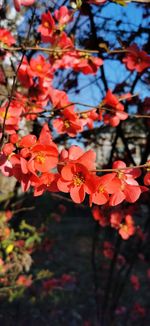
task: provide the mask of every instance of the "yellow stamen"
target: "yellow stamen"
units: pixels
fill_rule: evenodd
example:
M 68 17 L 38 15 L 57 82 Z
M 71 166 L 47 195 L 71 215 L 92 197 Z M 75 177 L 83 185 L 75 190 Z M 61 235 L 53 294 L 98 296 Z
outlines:
M 68 129 L 70 126 L 70 124 L 68 120 L 65 120 L 64 123 L 65 128 Z
M 45 21 L 43 25 L 45 26 L 43 27 L 49 28 L 50 26 L 49 22 L 47 21 Z
M 40 71 L 42 71 L 42 65 L 40 64 L 37 65 L 37 70 Z
M 79 186 L 85 182 L 85 179 L 82 173 L 78 172 L 80 173 L 76 173 L 73 178 L 73 182 L 75 186 Z
M 98 192 L 104 193 L 104 187 L 101 185 L 98 190 Z
M 124 173 L 119 171 L 117 174 L 118 178 L 120 179 L 124 179 L 125 178 L 125 174 Z
M 45 155 L 43 153 L 39 152 L 36 157 L 36 162 L 43 164 L 41 163 L 45 163 Z
M 4 120 L 5 115 L 5 111 L 1 112 L 0 113 L 0 118 L 1 116 Z M 8 113 L 7 114 L 6 119 L 10 118 L 11 115 Z
M 82 118 L 87 119 L 88 118 L 88 114 L 84 113 L 82 114 Z

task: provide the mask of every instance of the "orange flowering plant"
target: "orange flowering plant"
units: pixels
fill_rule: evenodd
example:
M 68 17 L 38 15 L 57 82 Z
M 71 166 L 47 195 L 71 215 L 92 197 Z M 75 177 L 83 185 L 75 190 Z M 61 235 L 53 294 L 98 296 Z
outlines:
M 40 231 L 22 221 L 18 232 L 9 225 L 7 217 L 20 193 L 29 193 L 35 197 L 41 196 L 47 193 L 52 197 L 70 201 L 83 207 L 88 206 L 98 231 L 105 228 L 114 234 L 117 239 L 126 243 L 132 239 L 136 242 L 145 240 L 145 236 L 131 204 L 138 205 L 139 201 L 148 202 L 150 179 L 149 138 L 149 99 L 147 95 L 148 73 L 150 66 L 150 57 L 147 51 L 146 37 L 147 27 L 141 25 L 132 41 L 132 35 L 126 37 L 118 35 L 113 42 L 109 33 L 109 20 L 104 17 L 104 36 L 97 23 L 99 17 L 96 13 L 112 5 L 107 0 L 71 1 L 62 4 L 56 3 L 45 5 L 44 0 L 40 3 L 35 0 L 14 0 L 12 12 L 23 22 L 23 33 L 18 23 L 16 24 L 17 32 L 7 22 L 7 11 L 2 17 L 5 27 L 0 27 L 0 152 L 0 167 L 1 177 L 16 182 L 10 198 L 2 199 L 2 210 L 0 221 L 1 250 L 0 255 L 1 284 L 30 287 L 33 281 L 32 275 L 25 275 L 24 271 L 30 270 L 30 266 L 24 266 L 21 259 L 20 268 L 15 275 L 12 284 L 10 274 L 14 266 L 18 265 L 18 259 L 25 255 L 32 264 L 31 254 L 40 242 Z M 103 238 L 102 253 L 105 258 L 117 262 L 117 269 L 121 268 L 126 260 L 125 254 L 119 256 L 110 240 Z M 65 273 L 59 278 L 55 278 L 44 281 L 43 286 L 45 293 L 50 292 L 54 289 L 59 289 L 72 282 L 76 282 L 74 277 Z M 108 288 L 111 282 L 110 275 L 102 309 L 101 325 L 105 324 L 106 303 L 110 296 Z M 139 278 L 133 274 L 130 279 L 132 286 L 136 291 L 140 289 Z M 119 314 L 124 313 L 124 309 L 115 310 L 119 299 L 119 289 L 111 308 Z M 52 215 L 57 223 L 61 222 L 61 216 L 54 211 Z M 113 36 L 122 22 L 116 20 Z M 143 311 L 138 304 L 133 308 L 144 316 Z M 86 93 L 82 92 L 86 80 L 89 81 Z M 139 133 L 143 143 L 137 141 Z M 148 16 L 143 8 L 143 18 Z M 120 72 L 118 80 L 114 72 Z M 145 90 L 140 92 L 141 86 L 145 85 Z M 97 319 L 100 320 L 99 313 L 97 308 Z M 92 91 L 93 80 L 96 88 Z M 25 35 L 26 24 L 29 29 Z M 109 65 L 110 61 L 112 65 L 112 73 Z M 131 31 L 126 30 L 126 36 Z M 137 38 L 141 36 L 141 43 Z M 114 268 L 112 262 L 111 273 Z M 115 60 L 118 66 L 116 70 Z M 84 30 L 84 19 L 86 30 Z M 63 216 L 63 205 L 61 210 Z

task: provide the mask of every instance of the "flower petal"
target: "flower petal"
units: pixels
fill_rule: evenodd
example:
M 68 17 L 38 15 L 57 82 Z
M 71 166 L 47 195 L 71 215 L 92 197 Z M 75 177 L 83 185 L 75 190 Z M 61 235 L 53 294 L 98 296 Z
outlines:
M 71 187 L 70 192 L 71 199 L 76 203 L 80 203 L 83 202 L 83 201 L 85 197 L 85 193 L 84 188 L 83 186 L 79 187 L 73 186 L 75 187 Z

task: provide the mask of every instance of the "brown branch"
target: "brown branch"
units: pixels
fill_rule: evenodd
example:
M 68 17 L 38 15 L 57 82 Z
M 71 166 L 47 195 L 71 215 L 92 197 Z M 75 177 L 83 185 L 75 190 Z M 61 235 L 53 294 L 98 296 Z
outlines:
M 12 211 L 13 214 L 16 214 L 22 212 L 26 211 L 24 212 L 29 211 L 31 211 L 35 209 L 35 206 L 30 206 L 32 207 L 25 207 L 17 209 Z
M 142 168 L 149 168 L 150 164 L 148 163 L 144 163 L 146 164 L 136 165 L 135 167 L 135 165 L 122 168 L 112 169 L 114 168 L 110 169 L 106 169 L 104 168 L 105 169 L 100 169 L 92 170 L 92 172 L 115 172 L 117 173 L 121 171 L 133 169 Z
M 73 105 L 80 105 L 86 107 L 91 108 L 93 109 L 77 112 L 77 113 L 81 115 L 85 113 L 85 114 L 91 112 L 96 109 L 101 110 L 112 112 L 112 113 L 123 112 L 123 111 L 112 109 L 114 108 L 108 108 L 104 106 L 103 101 L 97 106 L 95 106 L 88 104 L 80 102 L 71 102 L 68 104 L 62 107 L 58 108 L 53 107 L 51 110 L 50 117 L 54 116 L 53 112 L 58 112 L 56 111 L 62 110 Z M 43 110 L 40 115 L 39 112 L 31 111 L 24 113 L 20 116 L 33 115 L 31 114 L 37 115 L 41 117 L 44 113 L 48 113 L 48 110 Z M 128 116 L 132 118 L 132 117 L 137 118 L 145 118 L 149 119 L 150 117 L 150 115 L 140 114 L 132 114 L 128 113 Z M 12 100 L 12 99 L 16 99 L 18 101 L 22 102 L 22 99 L 18 98 L 14 96 L 11 96 L 11 94 L 6 96 L 5 94 L 1 93 L 0 94 L 0 95 L 8 98 Z M 33 103 L 34 105 L 36 104 L 32 102 L 28 100 L 26 103 L 26 105 L 31 105 L 32 107 Z M 134 97 L 139 95 L 138 94 L 134 94 L 130 97 Z M 120 97 L 119 101 L 123 101 L 125 99 L 121 99 Z

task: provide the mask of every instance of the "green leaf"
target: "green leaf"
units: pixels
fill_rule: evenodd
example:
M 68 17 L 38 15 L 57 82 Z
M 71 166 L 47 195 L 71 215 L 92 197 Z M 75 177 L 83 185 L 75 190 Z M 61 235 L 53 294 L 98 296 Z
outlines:
M 38 280 L 45 278 L 49 278 L 53 277 L 54 273 L 48 270 L 42 270 L 38 272 L 36 278 Z

